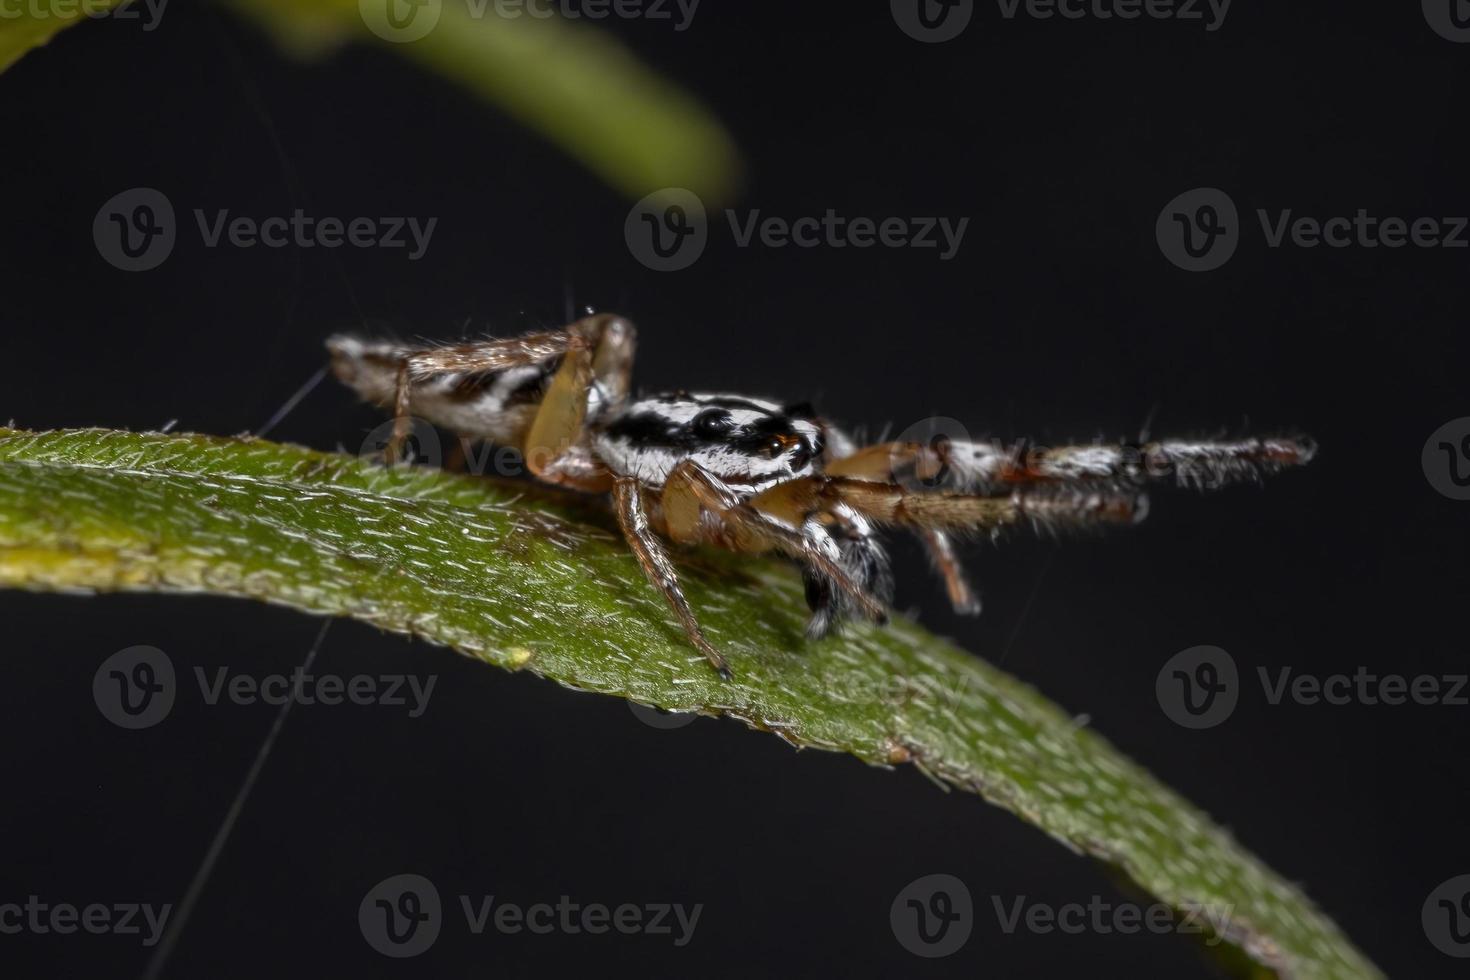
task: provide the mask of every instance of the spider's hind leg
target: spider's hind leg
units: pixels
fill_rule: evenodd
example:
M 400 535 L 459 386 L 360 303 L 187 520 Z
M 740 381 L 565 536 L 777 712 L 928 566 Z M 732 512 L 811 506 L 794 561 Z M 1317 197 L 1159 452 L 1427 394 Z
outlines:
M 431 422 L 465 429 L 463 403 L 451 410 L 445 402 L 462 403 L 466 396 L 461 390 L 450 394 L 436 391 L 428 402 L 422 401 L 426 384 L 455 376 L 467 384 L 458 387 L 474 394 L 485 377 L 530 366 L 551 373 L 546 395 L 556 395 L 549 402 L 543 395 L 534 415 L 548 438 L 576 434 L 587 412 L 588 394 L 595 381 L 606 403 L 620 403 L 629 392 L 635 329 L 622 317 L 604 314 L 588 316 L 556 331 L 534 333 L 515 338 L 483 340 L 435 347 L 412 347 L 340 334 L 327 340 L 334 374 L 365 399 L 392 410 L 395 428 L 384 453 L 390 465 L 396 462 L 411 428 L 411 413 L 416 410 Z M 520 426 L 501 421 L 469 434 L 511 444 L 520 441 Z
M 518 338 L 489 340 L 439 347 L 393 350 L 388 354 L 393 364 L 391 394 L 394 428 L 385 450 L 385 463 L 395 465 L 411 427 L 411 416 L 415 387 L 442 376 L 452 374 L 470 376 L 541 363 L 566 353 L 576 336 L 571 329 L 527 335 Z M 333 338 L 329 343 L 338 375 L 365 395 L 371 395 L 365 388 L 374 383 L 370 362 L 355 364 L 350 359 L 352 338 Z M 356 379 L 349 379 L 346 374 L 355 371 Z

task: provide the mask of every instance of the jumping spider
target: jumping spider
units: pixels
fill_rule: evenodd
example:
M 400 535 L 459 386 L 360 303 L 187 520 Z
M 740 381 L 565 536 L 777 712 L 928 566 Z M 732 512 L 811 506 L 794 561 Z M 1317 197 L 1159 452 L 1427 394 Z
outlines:
M 976 613 L 980 606 L 957 559 L 951 534 L 995 530 L 1025 521 L 1043 530 L 1137 521 L 1146 513 L 1145 482 L 1164 476 L 1201 488 L 1254 477 L 1311 460 L 1315 448 L 1309 440 L 1285 437 L 1228 441 L 1156 441 L 1131 445 L 1080 445 L 1040 449 L 948 440 L 882 443 L 861 448 L 805 405 L 785 405 L 736 395 L 675 393 L 636 397 L 629 391 L 636 333 L 630 321 L 614 315 L 590 315 L 558 331 L 442 346 L 409 346 L 338 335 L 327 340 L 335 375 L 366 400 L 393 411 L 396 420 L 386 459 L 397 461 L 414 415 L 473 438 L 522 449 L 530 471 L 542 481 L 593 493 L 611 492 L 619 526 L 651 583 L 664 595 L 692 643 L 725 679 L 731 676 L 726 660 L 704 635 L 659 536 L 681 543 L 705 543 L 739 552 L 781 552 L 803 566 L 812 637 L 824 636 L 847 617 L 862 616 L 882 623 L 894 589 L 888 558 L 875 533 L 875 525 L 906 526 L 921 537 L 958 612 Z

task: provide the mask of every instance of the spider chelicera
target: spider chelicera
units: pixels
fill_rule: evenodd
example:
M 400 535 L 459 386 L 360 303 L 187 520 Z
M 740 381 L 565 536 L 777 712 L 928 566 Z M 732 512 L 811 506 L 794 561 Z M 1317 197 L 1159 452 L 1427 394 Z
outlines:
M 684 544 L 707 544 L 740 552 L 780 552 L 796 560 L 804 569 L 812 637 L 822 637 L 850 616 L 882 621 L 894 590 L 888 557 L 875 532 L 879 525 L 903 526 L 921 537 L 958 612 L 976 613 L 980 607 L 955 553 L 953 535 L 1029 523 L 1040 530 L 1136 522 L 1146 514 L 1145 483 L 1162 478 L 1204 488 L 1251 478 L 1311 460 L 1316 447 L 1306 438 L 1282 437 L 1210 441 L 1173 440 L 1042 448 L 945 439 L 891 442 L 861 447 L 805 405 L 789 405 L 736 395 L 675 392 L 636 398 L 630 389 L 636 330 L 622 316 L 589 315 L 561 330 L 442 346 L 411 346 L 339 335 L 327 340 L 335 375 L 363 398 L 393 412 L 396 419 L 386 458 L 396 462 L 414 415 L 474 439 L 522 449 L 529 471 L 542 481 L 592 493 L 611 493 L 619 525 L 650 582 L 663 594 L 692 643 L 724 678 L 731 677 L 727 661 L 703 633 L 660 538 Z

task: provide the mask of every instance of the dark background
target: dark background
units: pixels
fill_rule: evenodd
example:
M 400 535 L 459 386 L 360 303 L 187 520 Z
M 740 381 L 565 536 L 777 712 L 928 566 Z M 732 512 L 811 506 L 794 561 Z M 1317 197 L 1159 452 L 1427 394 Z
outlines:
M 730 127 L 746 159 L 740 214 L 971 217 L 958 257 L 942 263 L 932 250 L 735 247 L 721 217 L 693 268 L 663 275 L 636 263 L 622 240 L 629 203 L 538 136 L 381 48 L 356 47 L 315 65 L 286 61 L 254 28 L 212 7 L 172 6 L 152 34 L 118 21 L 81 25 L 1 78 L 3 341 L 0 414 L 27 428 L 92 425 L 231 433 L 258 428 L 322 362 L 322 338 L 344 328 L 443 338 L 560 324 L 572 303 L 628 313 L 641 327 L 640 384 L 816 398 L 828 414 L 873 431 L 946 414 L 981 434 L 1048 439 L 1132 436 L 1155 407 L 1155 433 L 1310 431 L 1324 448 L 1309 470 L 1207 497 L 1161 490 L 1141 528 L 1062 544 L 1021 539 L 970 550 L 988 609 L 978 621 L 954 617 L 915 549 L 899 544 L 900 607 L 1043 690 L 1205 809 L 1313 898 L 1392 976 L 1448 976 L 1464 967 L 1433 949 L 1420 926 L 1420 905 L 1438 883 L 1469 870 L 1463 707 L 1269 705 L 1253 679 L 1257 665 L 1306 672 L 1464 673 L 1464 507 L 1433 490 L 1419 465 L 1426 438 L 1466 409 L 1463 250 L 1266 247 L 1253 211 L 1426 217 L 1470 214 L 1461 92 L 1470 49 L 1432 33 L 1415 4 L 1354 13 L 1334 3 L 1235 4 L 1220 31 L 1175 21 L 1007 21 L 988 3 L 958 40 L 922 45 L 900 33 L 884 4 L 763 5 L 705 0 L 687 33 L 664 22 L 604 22 L 647 61 L 699 96 Z M 1129 900 L 1104 871 L 978 798 L 940 792 L 913 769 L 887 773 L 705 718 L 672 732 L 646 726 L 619 700 L 588 697 L 345 621 L 330 630 L 318 671 L 436 674 L 440 681 L 423 718 L 376 706 L 295 710 L 170 963 L 167 976 L 522 975 L 592 967 L 652 975 L 1213 975 L 1188 942 L 1172 936 L 1002 933 L 990 896 L 1049 903 Z M 269 706 L 208 708 L 186 697 L 157 728 L 125 733 L 99 716 L 89 686 L 102 659 L 136 643 L 162 647 L 178 667 L 286 672 L 299 664 L 319 624 L 290 611 L 227 600 L 0 594 L 7 682 L 0 686 L 0 736 L 6 749 L 0 900 L 178 902 L 272 719 Z M 451 924 L 424 958 L 389 962 L 362 942 L 355 911 L 368 887 L 403 870 L 427 874 L 445 896 L 495 894 L 505 900 L 705 904 L 690 946 L 651 936 L 471 936 Z M 399 250 L 204 249 L 190 226 L 158 270 L 123 274 L 100 259 L 90 229 L 102 201 L 135 185 L 162 189 L 181 213 L 438 216 L 428 255 L 410 263 Z M 1198 643 L 1225 647 L 1249 679 L 1235 715 L 1217 729 L 1184 731 L 1159 710 L 1153 681 L 1165 659 Z M 1153 222 L 1166 201 L 1197 185 L 1226 189 L 1247 225 L 1238 253 L 1219 271 L 1191 275 L 1160 255 Z M 959 954 L 932 962 L 906 953 L 889 930 L 889 903 L 910 880 L 938 871 L 964 879 L 976 901 L 976 930 Z M 7 976 L 137 975 L 147 952 L 123 937 L 3 936 Z M 315 390 L 271 437 L 353 450 L 379 417 L 331 382 Z

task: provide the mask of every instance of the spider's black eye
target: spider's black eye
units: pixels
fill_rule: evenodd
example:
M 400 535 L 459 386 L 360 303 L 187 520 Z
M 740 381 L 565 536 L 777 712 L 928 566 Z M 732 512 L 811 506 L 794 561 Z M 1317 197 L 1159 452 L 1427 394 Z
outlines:
M 712 408 L 702 412 L 693 419 L 691 425 L 695 434 L 702 438 L 711 439 L 716 439 L 725 435 L 729 432 L 732 426 L 732 419 L 730 413 L 724 409 Z
M 803 438 L 792 456 L 790 463 L 793 470 L 803 469 L 811 462 L 813 458 L 821 453 L 822 445 L 820 435 L 814 444 Z

